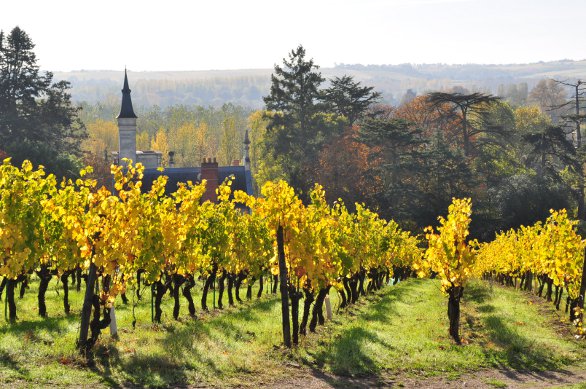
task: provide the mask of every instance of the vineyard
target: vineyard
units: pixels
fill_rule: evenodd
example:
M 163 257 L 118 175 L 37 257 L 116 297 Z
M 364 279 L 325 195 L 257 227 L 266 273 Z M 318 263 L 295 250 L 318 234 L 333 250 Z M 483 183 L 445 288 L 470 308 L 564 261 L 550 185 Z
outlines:
M 483 243 L 467 240 L 472 213 L 471 199 L 454 199 L 446 217 L 440 217 L 438 228 L 427 227 L 423 239 L 399 228 L 396 222 L 381 219 L 376 213 L 357 203 L 352 213 L 341 201 L 328 205 L 323 188 L 316 184 L 309 194 L 310 201 L 305 205 L 285 181 L 266 183 L 258 198 L 231 189 L 229 180 L 218 188 L 218 203 L 201 202 L 206 182 L 182 184 L 172 195 L 165 194 L 166 177 L 161 176 L 147 193 L 141 192 L 142 165 L 112 166 L 115 192 L 97 186 L 94 180 L 85 178 L 92 168 L 81 171 L 82 179 L 61 181 L 26 162 L 18 169 L 6 159 L 0 168 L 0 242 L 4 255 L 0 263 L 7 324 L 2 333 L 7 334 L 20 325 L 19 315 L 29 321 L 34 310 L 49 327 L 59 300 L 68 321 L 67 332 L 76 331 L 76 342 L 69 346 L 85 360 L 93 361 L 97 346 L 106 341 L 101 333 L 109 327 L 110 335 L 123 343 L 129 331 L 140 331 L 148 323 L 164 333 L 165 316 L 180 322 L 205 315 L 211 324 L 250 314 L 256 327 L 270 326 L 273 338 L 276 334 L 273 322 L 280 320 L 279 343 L 302 359 L 320 359 L 309 350 L 310 358 L 292 346 L 306 344 L 303 339 L 328 322 L 333 306 L 340 329 L 347 325 L 339 320 L 355 311 L 385 308 L 385 302 L 414 287 L 439 297 L 429 297 L 426 310 L 440 297 L 439 288 L 448 296 L 449 333 L 456 346 L 470 342 L 461 333 L 461 301 L 478 299 L 485 287 L 480 278 L 499 288 L 510 287 L 536 292 L 559 310 L 565 293 L 565 315 L 574 326 L 566 326 L 578 338 L 583 337 L 584 253 L 585 245 L 565 211 L 553 211 L 545 222 L 499 234 L 493 242 Z M 213 328 L 219 335 L 235 331 L 225 322 Z M 46 302 L 51 280 L 57 280 L 57 295 Z M 239 338 L 255 339 L 257 330 L 237 331 Z M 200 338 L 196 326 L 180 336 Z M 29 290 L 36 291 L 36 308 L 32 309 Z M 416 277 L 435 279 L 429 284 L 409 279 Z M 383 309 L 372 317 L 393 315 Z M 216 316 L 217 309 L 224 309 L 230 312 Z M 116 311 L 125 314 L 117 324 Z M 337 330 L 324 327 L 325 333 Z

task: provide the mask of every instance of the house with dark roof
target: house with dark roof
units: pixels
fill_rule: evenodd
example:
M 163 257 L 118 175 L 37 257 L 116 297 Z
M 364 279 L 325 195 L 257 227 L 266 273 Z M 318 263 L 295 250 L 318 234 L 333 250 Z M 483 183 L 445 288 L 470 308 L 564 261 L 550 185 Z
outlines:
M 113 153 L 114 158 L 119 164 L 125 157 L 137 163 L 142 163 L 145 167 L 142 187 L 145 192 L 150 190 L 152 184 L 159 176 L 164 175 L 168 177 L 166 192 L 171 193 L 177 189 L 179 183 L 185 183 L 189 181 L 197 183 L 204 179 L 207 181 L 206 191 L 201 200 L 217 201 L 216 188 L 230 176 L 232 180 L 232 190 L 241 190 L 253 195 L 252 175 L 250 169 L 249 147 L 250 143 L 247 129 L 245 133 L 243 164 L 237 161 L 230 166 L 219 166 L 215 158 L 204 158 L 200 167 L 168 167 L 161 171 L 162 152 L 158 151 L 144 151 L 136 150 L 137 117 L 133 110 L 127 74 L 125 69 L 124 82 L 122 92 L 122 100 L 120 112 L 117 117 L 119 132 L 119 151 Z M 170 161 L 174 155 L 170 151 Z

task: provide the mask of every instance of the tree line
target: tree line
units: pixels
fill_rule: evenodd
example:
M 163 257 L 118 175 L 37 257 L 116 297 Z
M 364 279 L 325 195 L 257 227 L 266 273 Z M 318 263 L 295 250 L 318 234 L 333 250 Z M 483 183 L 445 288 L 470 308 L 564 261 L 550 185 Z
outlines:
M 262 114 L 264 129 L 252 128 L 264 134 L 258 144 L 261 156 L 257 176 L 260 181 L 277 177 L 285 178 L 303 195 L 314 181 L 328 187 L 329 200 L 340 198 L 350 204 L 359 199 L 386 217 L 392 217 L 408 229 L 421 231 L 426 225 L 435 224 L 437 215 L 450 204 L 452 198 L 473 197 L 478 214 L 471 226 L 472 237 L 491 240 L 495 231 L 531 224 L 548 217 L 550 208 L 567 208 L 576 217 L 584 219 L 583 151 L 580 139 L 583 116 L 579 114 L 567 115 L 567 107 L 578 110 L 583 103 L 577 88 L 577 99 L 564 99 L 562 82 L 545 81 L 530 92 L 530 99 L 540 105 L 514 105 L 497 96 L 458 88 L 416 96 L 397 107 L 380 104 L 377 92 L 356 82 L 350 77 L 335 78 L 326 83 L 319 70 L 301 46 L 291 52 L 281 65 L 275 66 L 270 94 L 265 97 L 266 110 Z
M 521 84 L 502 91 L 503 97 L 457 88 L 420 95 L 413 92 L 397 106 L 384 104 L 380 93 L 346 75 L 325 78 L 301 45 L 292 51 L 273 71 L 264 109 L 255 111 L 233 104 L 226 104 L 218 108 L 187 105 L 179 105 L 166 108 L 150 107 L 139 113 L 137 143 L 141 150 L 155 149 L 163 152 L 165 166 L 168 151 L 175 151 L 175 166 L 198 166 L 203 157 L 217 156 L 222 165 L 241 159 L 243 131 L 250 128 L 252 166 L 257 190 L 268 180 L 286 179 L 307 202 L 308 191 L 316 181 L 328 188 L 328 201 L 342 199 L 348 204 L 363 202 L 386 218 L 394 218 L 406 229 L 420 231 L 450 204 L 452 197 L 473 197 L 478 214 L 471 226 L 472 236 L 487 240 L 494 236 L 494 232 L 545 219 L 550 208 L 567 208 L 572 216 L 584 219 L 583 148 L 581 138 L 584 107 L 581 80 L 544 80 L 530 90 Z M 92 164 L 103 183 L 109 182 L 109 153 L 117 149 L 117 129 L 113 119 L 120 101 L 74 106 L 71 101 L 68 82 L 53 82 L 52 73 L 41 73 L 37 65 L 33 42 L 24 31 L 17 27 L 8 34 L 2 33 L 0 43 L 0 149 L 17 164 L 28 158 L 60 176 L 74 177 L 82 165 Z

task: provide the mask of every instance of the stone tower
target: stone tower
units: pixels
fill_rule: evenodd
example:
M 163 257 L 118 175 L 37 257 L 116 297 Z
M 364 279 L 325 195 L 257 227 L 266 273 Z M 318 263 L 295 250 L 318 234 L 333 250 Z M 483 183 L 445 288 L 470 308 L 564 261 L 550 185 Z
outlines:
M 136 136 L 137 128 L 136 123 L 137 117 L 134 112 L 130 95 L 131 91 L 129 87 L 126 69 L 125 70 L 124 84 L 122 91 L 122 102 L 120 112 L 117 117 L 119 132 L 119 163 L 123 164 L 122 159 L 126 158 L 136 162 L 137 157 L 136 148 Z

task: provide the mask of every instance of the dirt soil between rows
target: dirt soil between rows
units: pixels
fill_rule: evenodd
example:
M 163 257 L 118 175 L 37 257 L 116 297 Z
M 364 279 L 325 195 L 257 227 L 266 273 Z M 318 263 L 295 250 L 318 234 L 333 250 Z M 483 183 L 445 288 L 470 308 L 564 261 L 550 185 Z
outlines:
M 314 371 L 299 367 L 298 369 L 290 369 L 291 377 L 278 381 L 261 383 L 260 388 L 300 388 L 315 389 L 338 388 L 460 388 L 545 388 L 581 384 L 586 385 L 586 364 L 576 366 L 571 366 L 559 371 L 546 371 L 538 372 L 503 369 L 484 369 L 474 372 L 463 374 L 458 377 L 440 376 L 428 377 L 413 375 L 415 374 L 374 377 L 341 377 L 315 370 Z M 254 386 L 259 386 L 257 381 Z

